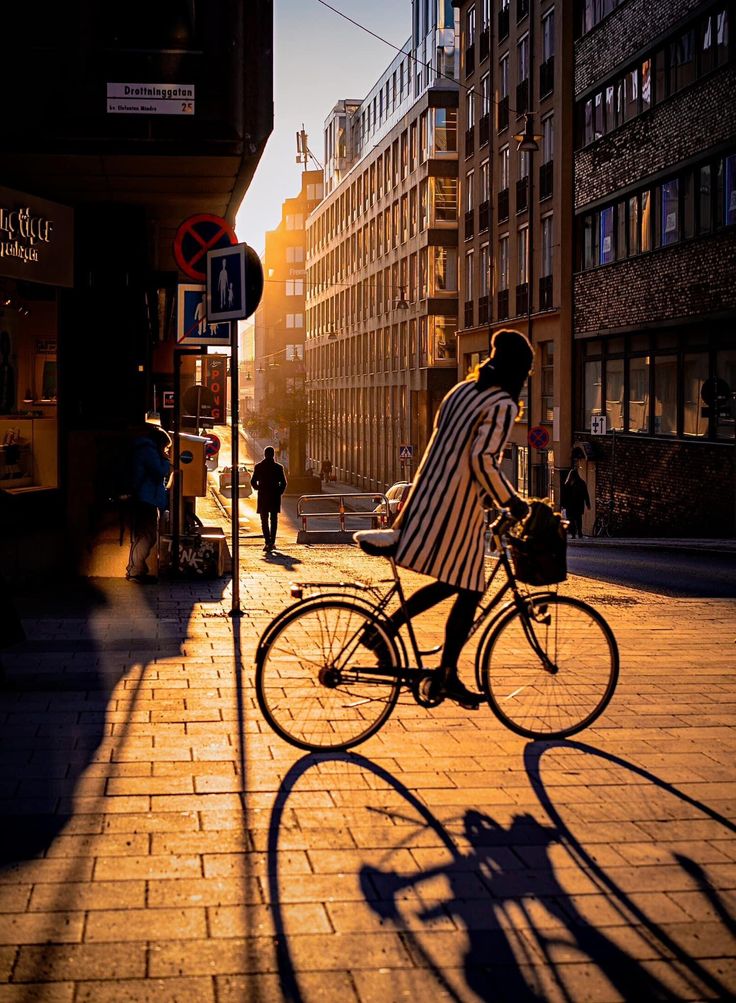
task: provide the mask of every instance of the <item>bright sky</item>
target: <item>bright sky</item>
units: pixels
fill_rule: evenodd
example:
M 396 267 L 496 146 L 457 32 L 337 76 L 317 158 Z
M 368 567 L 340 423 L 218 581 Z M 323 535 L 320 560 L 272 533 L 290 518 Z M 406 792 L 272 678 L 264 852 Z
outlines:
M 260 254 L 264 249 L 266 232 L 280 223 L 282 201 L 299 193 L 302 166 L 296 164 L 296 132 L 304 125 L 310 148 L 321 165 L 324 161 L 322 132 L 325 119 L 337 101 L 343 98 L 363 98 L 395 55 L 396 51 L 347 21 L 315 0 L 274 0 L 274 127 L 254 177 L 237 217 L 236 228 L 239 239 L 248 243 Z M 330 4 L 397 47 L 403 46 L 411 34 L 411 0 L 329 0 Z

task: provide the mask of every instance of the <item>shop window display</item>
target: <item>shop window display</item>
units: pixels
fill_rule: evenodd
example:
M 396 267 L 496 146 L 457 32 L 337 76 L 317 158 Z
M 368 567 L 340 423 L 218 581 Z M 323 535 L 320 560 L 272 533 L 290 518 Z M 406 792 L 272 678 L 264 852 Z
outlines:
M 56 307 L 55 299 L 27 300 L 19 295 L 15 286 L 8 286 L 0 300 L 0 491 L 19 492 L 58 487 L 57 456 L 58 452 L 57 433 Z

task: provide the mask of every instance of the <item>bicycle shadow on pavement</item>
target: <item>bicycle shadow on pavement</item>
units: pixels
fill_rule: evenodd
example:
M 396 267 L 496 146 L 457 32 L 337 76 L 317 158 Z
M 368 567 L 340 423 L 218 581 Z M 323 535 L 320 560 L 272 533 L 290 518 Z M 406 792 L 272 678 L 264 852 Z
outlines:
M 553 859 L 553 846 L 573 840 L 561 819 L 548 826 L 521 809 L 504 825 L 482 810 L 465 810 L 459 832 L 454 836 L 429 808 L 386 769 L 359 755 L 340 753 L 308 754 L 293 765 L 282 781 L 271 815 L 269 830 L 269 901 L 273 911 L 281 987 L 288 1003 L 301 1003 L 303 997 L 290 946 L 289 934 L 280 900 L 279 835 L 290 796 L 307 772 L 326 763 L 343 763 L 372 776 L 404 799 L 418 828 L 436 834 L 435 847 L 448 858 L 436 866 L 408 870 L 365 863 L 356 874 L 364 900 L 381 931 L 393 930 L 417 967 L 424 970 L 443 997 L 457 1001 L 471 998 L 540 1001 L 553 997 L 575 999 L 581 987 L 575 984 L 581 961 L 596 970 L 618 998 L 657 1000 L 682 999 L 665 972 L 661 979 L 649 963 L 644 963 L 579 910 L 575 895 L 562 884 Z M 647 921 L 646 930 L 655 949 L 644 956 L 686 971 L 692 983 L 713 993 L 724 990 L 718 980 L 685 954 L 657 924 Z M 455 948 L 464 931 L 467 946 L 460 969 L 435 958 L 433 936 L 449 928 Z M 405 852 L 411 840 L 404 825 L 395 828 L 396 842 L 384 855 Z M 581 857 L 580 864 L 610 893 L 612 882 L 599 874 L 603 869 Z M 401 970 L 386 970 L 386 999 L 398 989 Z M 397 821 L 398 813 L 379 809 Z M 527 767 L 533 771 L 534 759 L 530 753 Z M 627 898 L 619 888 L 618 899 Z M 427 849 L 426 837 L 419 845 Z
M 688 816 L 712 825 L 709 831 L 715 836 L 736 833 L 736 825 L 717 810 L 657 776 L 649 770 L 610 752 L 573 739 L 552 741 L 532 741 L 524 749 L 525 768 L 533 789 L 570 856 L 595 882 L 619 916 L 619 921 L 636 930 L 652 958 L 666 961 L 678 988 L 662 987 L 666 995 L 648 995 L 631 991 L 622 993 L 627 998 L 678 999 L 707 998 L 732 998 L 733 990 L 677 940 L 668 927 L 654 920 L 637 896 L 623 889 L 612 874 L 617 869 L 604 866 L 575 834 L 575 823 L 568 825 L 563 816 L 564 809 L 549 792 L 544 780 L 543 760 L 545 755 L 556 757 L 553 769 L 558 773 L 565 768 L 563 756 L 568 758 L 567 769 L 578 776 L 600 767 L 596 760 L 615 771 L 624 771 L 623 783 L 614 787 L 620 801 L 630 800 L 625 811 L 632 815 L 639 815 L 643 840 L 647 838 L 657 858 L 669 859 L 692 881 L 676 883 L 676 889 L 668 891 L 667 896 L 676 905 L 680 897 L 689 902 L 695 897 L 699 902 L 697 912 L 704 916 L 710 911 L 711 936 L 713 926 L 721 928 L 726 940 L 733 937 L 736 921 L 723 898 L 710 879 L 704 866 L 687 854 L 667 850 L 666 832 L 661 830 L 661 844 L 655 833 L 672 821 L 677 821 L 679 814 L 668 809 L 662 798 L 673 798 L 696 813 Z M 686 927 L 698 938 L 699 919 L 690 918 L 683 908 L 680 930 Z M 696 854 L 699 845 L 708 846 L 705 837 L 688 841 Z M 616 840 L 616 817 L 611 819 L 611 846 Z

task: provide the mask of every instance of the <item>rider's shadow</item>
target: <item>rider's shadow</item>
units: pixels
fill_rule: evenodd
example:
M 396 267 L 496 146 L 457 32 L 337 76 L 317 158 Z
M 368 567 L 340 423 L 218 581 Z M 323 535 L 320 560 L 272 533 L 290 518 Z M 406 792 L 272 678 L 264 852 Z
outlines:
M 467 932 L 467 949 L 463 963 L 466 985 L 482 1000 L 547 1000 L 553 984 L 559 988 L 570 960 L 593 962 L 623 998 L 660 1000 L 680 998 L 646 968 L 582 915 L 568 890 L 559 883 L 549 848 L 558 841 L 558 831 L 525 814 L 516 815 L 507 829 L 482 812 L 468 810 L 464 817 L 464 830 L 469 849 L 464 853 L 457 851 L 450 863 L 407 875 L 366 866 L 360 872 L 361 888 L 368 904 L 381 919 L 399 927 L 418 964 L 432 967 L 451 997 L 458 997 L 432 960 L 432 939 L 413 935 L 414 923 L 405 927 L 399 903 L 403 890 L 419 886 L 442 876 L 449 886 L 449 897 L 418 912 L 416 918 L 428 927 L 447 915 Z M 534 847 L 535 867 L 525 867 L 513 853 L 513 847 Z M 473 891 L 473 878 L 480 891 Z

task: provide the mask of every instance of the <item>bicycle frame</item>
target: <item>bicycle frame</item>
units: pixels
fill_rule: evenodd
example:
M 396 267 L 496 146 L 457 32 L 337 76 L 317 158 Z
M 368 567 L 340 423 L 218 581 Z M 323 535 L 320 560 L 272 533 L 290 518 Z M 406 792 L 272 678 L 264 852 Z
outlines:
M 393 577 L 372 585 L 359 582 L 295 582 L 290 591 L 297 601 L 282 611 L 269 625 L 259 642 L 255 658 L 258 662 L 270 638 L 280 627 L 282 621 L 298 607 L 322 602 L 326 597 L 347 599 L 365 608 L 367 612 L 383 623 L 396 643 L 401 664 L 384 670 L 373 666 L 368 674 L 378 676 L 392 675 L 397 677 L 401 685 L 413 686 L 431 671 L 424 666 L 423 657 L 441 651 L 441 645 L 427 650 L 420 650 L 412 620 L 407 614 L 407 602 L 397 565 L 392 557 L 390 563 Z M 487 582 L 483 595 L 485 597 L 503 568 L 507 580 L 494 592 L 489 601 L 484 604 L 482 599 L 468 636 L 468 640 L 485 626 L 484 634 L 478 647 L 475 670 L 480 689 L 479 657 L 486 640 L 499 620 L 513 604 L 519 609 L 524 632 L 531 647 L 549 671 L 556 671 L 537 641 L 529 609 L 531 604 L 538 602 L 542 604 L 551 593 L 545 592 L 523 595 L 519 589 L 511 562 L 508 545 L 503 538 L 503 529 L 491 530 L 494 550 L 498 553 L 497 562 Z M 406 646 L 399 632 L 391 628 L 386 611 L 393 598 L 397 597 L 403 613 L 414 664 L 409 663 Z M 304 589 L 314 589 L 314 595 L 303 598 Z M 512 592 L 512 600 L 502 605 L 502 600 Z M 389 585 L 385 591 L 380 585 Z M 357 635 L 349 643 L 357 641 Z

